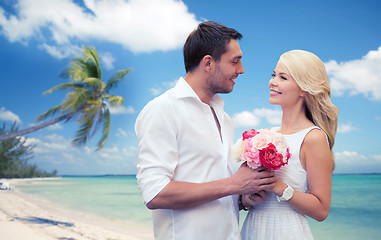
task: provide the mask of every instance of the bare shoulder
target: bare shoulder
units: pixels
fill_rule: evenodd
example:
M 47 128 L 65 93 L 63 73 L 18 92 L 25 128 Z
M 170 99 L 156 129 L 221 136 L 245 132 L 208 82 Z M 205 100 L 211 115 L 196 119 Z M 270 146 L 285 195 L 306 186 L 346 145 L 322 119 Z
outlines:
M 304 140 L 304 144 L 306 147 L 310 147 L 317 146 L 327 145 L 327 139 L 325 134 L 322 130 L 318 129 L 313 129 L 309 132 L 308 132 Z
M 329 169 L 331 169 L 330 164 L 331 164 L 330 151 L 328 143 L 325 134 L 322 130 L 318 129 L 312 129 L 305 137 L 302 145 L 301 152 L 301 162 L 303 167 L 309 172 L 314 171 L 314 172 L 321 168 L 321 167 L 325 166 Z M 327 164 L 321 164 L 325 162 Z

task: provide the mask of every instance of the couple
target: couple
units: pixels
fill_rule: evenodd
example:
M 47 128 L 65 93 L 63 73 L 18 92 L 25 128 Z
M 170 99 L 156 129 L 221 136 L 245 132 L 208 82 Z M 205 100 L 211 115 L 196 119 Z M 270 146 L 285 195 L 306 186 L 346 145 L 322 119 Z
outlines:
M 135 128 L 139 143 L 137 173 L 138 184 L 147 207 L 152 210 L 155 239 L 192 240 L 222 240 L 241 239 L 313 239 L 305 215 L 320 221 L 326 218 L 330 209 L 331 187 L 331 175 L 334 165 L 332 153 L 336 131 L 338 110 L 330 101 L 330 89 L 326 71 L 320 59 L 308 52 L 296 50 L 285 53 L 280 58 L 269 83 L 270 93 L 270 103 L 280 105 L 283 111 L 281 127 L 270 129 L 284 135 L 289 145 L 292 156 L 287 165 L 276 171 L 270 171 L 263 168 L 253 170 L 244 163 L 234 174 L 229 150 L 234 141 L 234 127 L 231 119 L 223 110 L 223 101 L 216 93 L 230 93 L 239 74 L 243 74 L 242 55 L 238 41 L 243 36 L 235 30 L 214 22 L 203 22 L 188 36 L 183 49 L 186 74 L 185 78 L 180 78 L 176 86 L 147 104 L 137 118 Z M 239 213 L 241 209 L 249 211 L 241 232 L 239 228 Z

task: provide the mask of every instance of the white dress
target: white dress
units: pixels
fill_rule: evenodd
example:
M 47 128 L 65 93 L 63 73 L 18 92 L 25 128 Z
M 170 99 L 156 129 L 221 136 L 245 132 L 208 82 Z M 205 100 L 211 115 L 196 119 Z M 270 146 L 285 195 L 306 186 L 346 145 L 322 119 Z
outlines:
M 276 194 L 271 192 L 267 196 L 264 203 L 249 211 L 246 218 L 241 231 L 242 240 L 308 240 L 313 238 L 306 216 L 296 211 L 286 202 L 277 202 Z M 278 178 L 296 190 L 307 193 L 308 189 L 307 173 L 303 168 L 300 162 L 299 155 L 301 145 L 308 132 L 319 127 L 314 126 L 296 133 L 288 135 L 284 135 L 290 147 L 291 158 L 289 159 L 289 163 L 280 169 L 275 171 Z M 279 127 L 275 128 L 272 128 L 271 131 L 277 131 Z

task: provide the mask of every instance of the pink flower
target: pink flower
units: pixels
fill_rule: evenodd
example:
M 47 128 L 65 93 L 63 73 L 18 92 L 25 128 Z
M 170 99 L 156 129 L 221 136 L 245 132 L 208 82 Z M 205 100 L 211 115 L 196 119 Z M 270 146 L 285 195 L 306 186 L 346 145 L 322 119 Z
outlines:
M 252 129 L 244 132 L 241 139 L 239 139 L 232 149 L 233 157 L 239 161 L 246 161 L 248 166 L 254 169 L 264 166 L 270 170 L 277 170 L 281 167 L 288 163 L 291 156 L 288 145 L 283 135 L 263 129 L 258 131 Z
M 243 141 L 246 141 L 244 140 L 249 139 L 257 135 L 258 134 L 260 133 L 256 131 L 257 130 L 252 129 L 250 130 L 245 131 L 242 135 L 243 137 Z
M 260 153 L 260 158 L 262 165 L 270 170 L 277 170 L 281 167 L 287 163 L 288 162 L 284 163 L 283 160 L 283 155 L 277 152 L 276 146 L 274 144 L 270 143 L 268 147 L 261 150 Z
M 247 140 L 243 142 L 243 150 L 240 157 L 245 161 L 246 161 L 249 166 L 254 169 L 259 167 L 262 165 L 260 161 L 259 155 L 259 151 L 254 145 L 253 147 L 253 142 L 248 139 Z
M 252 137 L 252 141 L 256 142 L 255 143 L 255 146 L 259 149 L 261 150 L 262 149 L 268 146 L 268 144 L 272 142 L 272 140 L 271 136 L 270 136 L 266 134 L 260 134 L 256 135 L 253 139 Z

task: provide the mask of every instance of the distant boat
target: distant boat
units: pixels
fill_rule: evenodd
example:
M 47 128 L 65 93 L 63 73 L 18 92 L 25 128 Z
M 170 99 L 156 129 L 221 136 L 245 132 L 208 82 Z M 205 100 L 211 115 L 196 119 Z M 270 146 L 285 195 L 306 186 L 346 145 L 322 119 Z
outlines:
M 0 183 L 0 190 L 10 190 L 11 188 L 9 184 L 9 182 L 5 181 L 1 182 Z

